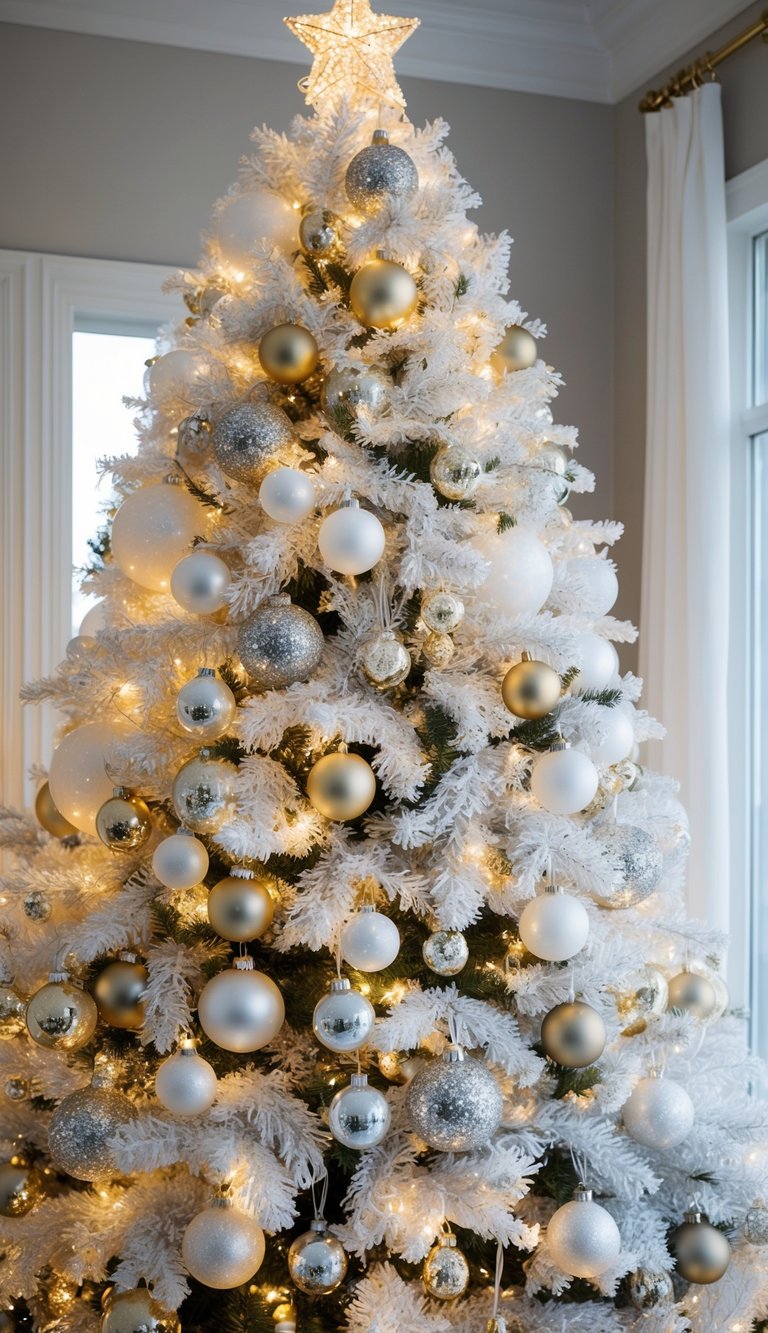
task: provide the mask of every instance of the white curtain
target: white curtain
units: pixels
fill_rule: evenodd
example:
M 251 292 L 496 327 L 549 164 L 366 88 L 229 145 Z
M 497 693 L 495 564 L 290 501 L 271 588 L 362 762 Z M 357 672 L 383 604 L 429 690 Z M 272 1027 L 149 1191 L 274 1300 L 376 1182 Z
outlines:
M 692 843 L 688 874 L 689 911 L 726 931 L 729 924 L 728 696 L 727 689 L 729 561 L 729 405 L 726 205 L 720 87 L 712 82 L 645 119 L 648 166 L 648 387 L 640 665 L 647 708 L 667 726 L 667 737 L 650 745 L 652 765 L 677 778 L 690 816 Z

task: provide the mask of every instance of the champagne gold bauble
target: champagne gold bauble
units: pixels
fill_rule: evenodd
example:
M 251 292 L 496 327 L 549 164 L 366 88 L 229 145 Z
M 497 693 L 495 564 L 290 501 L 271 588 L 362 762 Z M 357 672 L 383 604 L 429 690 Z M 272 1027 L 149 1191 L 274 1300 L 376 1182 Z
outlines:
M 538 352 L 536 339 L 520 325 L 509 325 L 501 342 L 491 355 L 491 364 L 498 373 L 514 372 L 530 368 L 536 364 Z
M 561 682 L 558 673 L 546 663 L 532 659 L 528 653 L 524 651 L 521 661 L 509 668 L 502 683 L 502 697 L 506 706 L 515 716 L 528 720 L 538 720 L 549 714 L 561 698 Z
M 61 839 L 77 835 L 79 830 L 63 816 L 56 806 L 51 796 L 49 784 L 45 782 L 38 791 L 35 801 L 35 814 L 38 821 L 41 825 L 51 836 Z
M 564 1067 L 574 1069 L 583 1068 L 593 1063 L 602 1055 L 606 1042 L 606 1029 L 602 1018 L 598 1012 L 588 1004 L 578 1001 L 556 1005 L 544 1018 L 541 1028 L 541 1041 L 548 1058 Z
M 236 958 L 233 967 L 217 974 L 207 981 L 198 999 L 198 1015 L 201 1027 L 208 1037 L 224 1050 L 242 1054 L 259 1050 L 275 1038 L 282 1027 L 286 1015 L 282 994 L 270 977 L 254 968 L 253 960 L 246 956 Z
M 350 303 L 353 312 L 362 324 L 379 329 L 395 329 L 415 310 L 418 299 L 418 290 L 414 279 L 400 264 L 384 258 L 378 257 L 367 262 L 353 277 L 350 289 Z
M 274 914 L 274 901 L 270 892 L 268 877 L 264 875 L 256 876 L 249 870 L 234 870 L 231 875 L 221 880 L 211 889 L 207 904 L 208 919 L 212 927 L 221 938 L 236 942 L 249 942 L 263 936 L 271 924 Z
M 143 1000 L 150 977 L 145 966 L 138 962 L 134 954 L 124 953 L 118 959 L 108 964 L 100 974 L 93 988 L 101 1019 L 110 1026 L 125 1030 L 135 1031 L 140 1029 L 144 1022 L 144 1005 Z
M 132 1290 L 111 1292 L 106 1304 L 101 1320 L 100 1333 L 181 1333 L 181 1323 L 176 1313 L 167 1311 L 155 1300 L 147 1287 L 139 1287 Z
M 422 651 L 429 664 L 439 670 L 443 670 L 450 664 L 455 652 L 455 645 L 450 635 L 438 632 L 430 632 L 422 642 Z
M 304 253 L 315 258 L 330 258 L 340 249 L 341 220 L 329 210 L 311 208 L 304 212 L 299 225 L 299 242 Z
M 731 1254 L 729 1243 L 723 1233 L 709 1223 L 698 1210 L 692 1209 L 684 1214 L 684 1222 L 673 1232 L 670 1243 L 677 1262 L 677 1272 L 685 1281 L 702 1285 L 708 1285 L 717 1281 L 723 1276 L 729 1266 Z
M 324 379 L 321 388 L 321 405 L 326 413 L 338 412 L 341 408 L 353 414 L 363 406 L 374 416 L 380 414 L 389 403 L 393 382 L 389 375 L 373 366 L 364 365 L 339 369 L 334 367 Z
M 90 994 L 70 980 L 67 973 L 50 973 L 48 982 L 30 998 L 26 1011 L 26 1024 L 30 1037 L 40 1046 L 47 1049 L 69 1051 L 79 1051 L 89 1042 L 95 1031 L 98 1019 L 97 1005 Z
M 363 673 L 367 680 L 381 690 L 392 688 L 405 680 L 411 669 L 411 658 L 407 648 L 392 630 L 382 630 L 367 640 L 362 646 L 360 660 Z
M 423 1061 L 417 1056 L 411 1056 L 401 1052 L 392 1051 L 388 1052 L 380 1052 L 378 1056 L 378 1064 L 380 1072 L 390 1082 L 400 1085 L 404 1085 L 408 1083 L 423 1065 Z
M 676 1009 L 689 1013 L 698 1019 L 705 1020 L 712 1016 L 717 1004 L 717 994 L 710 980 L 701 974 L 685 969 L 668 981 L 668 1010 Z
M 314 764 L 307 779 L 307 795 L 311 803 L 319 813 L 330 819 L 340 821 L 356 819 L 368 809 L 376 794 L 376 779 L 370 765 L 359 755 L 341 752 L 325 755 Z
M 196 833 L 214 833 L 220 828 L 227 816 L 233 796 L 233 785 L 237 770 L 235 765 L 225 760 L 212 757 L 207 750 L 201 750 L 198 755 L 188 761 L 179 770 L 172 785 L 172 799 L 177 816 L 184 826 Z
M 448 635 L 454 632 L 463 621 L 465 612 L 464 603 L 456 594 L 443 590 L 436 590 L 422 594 L 420 610 L 421 617 L 428 629 L 436 633 Z
M 128 1097 L 112 1088 L 88 1086 L 77 1091 L 64 1098 L 52 1115 L 49 1127 L 49 1151 L 54 1167 L 80 1180 L 92 1181 L 115 1173 L 116 1168 L 111 1145 L 118 1131 L 137 1116 L 137 1109 Z
M 307 379 L 315 370 L 318 360 L 318 347 L 314 336 L 300 325 L 286 323 L 271 328 L 261 339 L 258 352 L 260 364 L 267 375 L 281 385 L 295 385 Z
M 437 1300 L 453 1300 L 465 1292 L 469 1283 L 470 1271 L 466 1257 L 457 1246 L 456 1236 L 450 1232 L 441 1235 L 425 1259 L 422 1271 L 422 1279 L 427 1295 Z
M 318 1296 L 329 1294 L 338 1287 L 346 1275 L 348 1264 L 347 1256 L 340 1242 L 329 1233 L 324 1218 L 315 1218 L 312 1223 L 310 1230 L 296 1238 L 291 1245 L 288 1256 L 288 1267 L 290 1276 L 296 1287 L 307 1295 Z
M 21 1160 L 16 1158 L 12 1161 L 0 1164 L 0 1215 L 7 1217 L 17 1217 L 26 1214 L 44 1197 L 43 1180 L 38 1172 Z
M 147 841 L 151 832 L 151 818 L 149 808 L 141 798 L 121 787 L 115 787 L 112 795 L 99 809 L 96 816 L 96 832 L 103 844 L 112 850 L 129 852 L 139 850 Z
M 456 444 L 439 448 L 430 465 L 430 478 L 435 489 L 445 498 L 455 502 L 469 499 L 475 492 L 482 477 L 482 466 L 478 459 Z

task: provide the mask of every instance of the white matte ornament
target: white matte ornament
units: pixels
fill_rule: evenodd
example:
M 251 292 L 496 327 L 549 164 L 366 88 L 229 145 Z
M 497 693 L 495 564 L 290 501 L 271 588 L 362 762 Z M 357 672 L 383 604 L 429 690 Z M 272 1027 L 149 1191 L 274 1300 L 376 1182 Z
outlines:
M 89 637 L 97 635 L 107 628 L 106 605 L 105 600 L 100 600 L 85 614 L 79 628 L 79 635 Z
M 174 568 L 188 552 L 195 536 L 205 536 L 207 521 L 205 510 L 184 486 L 169 481 L 139 488 L 126 497 L 114 517 L 111 535 L 111 552 L 115 563 L 124 575 L 143 588 L 157 592 L 169 592 Z
M 211 550 L 195 550 L 180 560 L 172 570 L 170 588 L 174 600 L 187 612 L 200 615 L 212 615 L 227 606 L 227 594 L 231 581 L 231 574 L 228 565 Z
M 368 999 L 358 991 L 353 990 L 347 977 L 332 981 L 330 990 L 316 1005 L 313 1016 L 313 1028 L 316 1038 L 328 1049 L 338 1052 L 347 1052 L 356 1050 L 368 1040 L 374 1025 L 375 1012 Z
M 236 958 L 233 967 L 218 974 L 209 980 L 203 988 L 198 1001 L 198 1017 L 205 1034 L 222 1049 L 237 1053 L 249 1053 L 262 1048 L 275 1038 L 283 1026 L 285 1011 L 283 997 L 275 983 L 265 973 L 254 970 L 252 958 Z
M 376 972 L 390 966 L 398 955 L 400 947 L 400 935 L 396 925 L 390 918 L 366 905 L 362 910 L 350 919 L 342 929 L 340 941 L 342 956 L 349 965 L 359 971 L 369 973 Z
M 101 807 L 112 797 L 114 782 L 106 770 L 113 753 L 115 744 L 121 739 L 119 727 L 99 722 L 88 722 L 68 733 L 59 744 L 51 759 L 49 775 L 50 794 L 59 813 L 80 831 L 96 836 L 96 817 Z
M 385 545 L 385 533 L 382 525 L 375 515 L 359 507 L 359 501 L 353 501 L 329 514 L 321 523 L 318 535 L 318 545 L 322 557 L 327 566 L 335 572 L 347 575 L 359 575 L 373 568 L 381 558 Z
M 653 1075 L 638 1081 L 629 1098 L 622 1108 L 622 1117 L 625 1129 L 632 1139 L 646 1147 L 657 1150 L 665 1150 L 676 1147 L 685 1140 L 693 1126 L 695 1116 L 694 1105 L 686 1089 L 673 1080 Z
M 613 644 L 602 636 L 592 632 L 582 632 L 577 639 L 577 648 L 574 665 L 578 665 L 580 669 L 578 675 L 572 680 L 569 688 L 572 694 L 581 694 L 587 691 L 602 691 L 619 671 L 618 654 Z
M 293 524 L 307 517 L 315 506 L 316 498 L 315 488 L 310 475 L 298 469 L 287 467 L 281 467 L 269 472 L 262 482 L 259 491 L 259 501 L 266 514 L 276 522 Z
M 551 1259 L 563 1271 L 572 1276 L 590 1279 L 598 1277 L 616 1262 L 621 1248 L 621 1238 L 617 1225 L 610 1213 L 592 1199 L 592 1191 L 579 1187 L 574 1194 L 574 1199 L 560 1207 L 551 1218 L 546 1233 Z
M 389 1128 L 391 1115 L 387 1099 L 380 1091 L 369 1085 L 365 1074 L 353 1074 L 349 1085 L 337 1092 L 331 1102 L 329 1110 L 329 1127 L 334 1138 L 345 1146 L 357 1150 L 364 1150 L 374 1147 L 383 1141 Z
M 582 752 L 562 744 L 543 753 L 535 760 L 531 775 L 531 792 L 538 803 L 552 814 L 563 815 L 574 814 L 584 809 L 595 796 L 598 784 L 598 774 L 590 758 Z
M 217 1198 L 212 1205 L 194 1217 L 187 1227 L 182 1239 L 182 1258 L 190 1274 L 203 1285 L 219 1290 L 228 1290 L 241 1285 L 254 1276 L 263 1261 L 265 1250 L 264 1234 L 256 1220 L 232 1206 L 231 1200 Z
M 608 614 L 617 600 L 619 589 L 616 571 L 612 563 L 606 559 L 597 557 L 579 557 L 568 561 L 568 570 L 583 586 L 574 599 L 577 604 L 590 612 L 596 619 Z
M 246 270 L 255 263 L 253 251 L 257 241 L 266 240 L 288 254 L 298 249 L 299 213 L 282 197 L 265 189 L 256 189 L 236 196 L 225 204 L 218 217 L 218 243 L 222 258 L 228 266 L 238 272 Z
M 236 712 L 235 696 L 225 682 L 216 677 L 215 670 L 208 668 L 200 668 L 198 675 L 183 686 L 177 696 L 176 709 L 178 722 L 185 732 L 202 740 L 212 740 L 221 737 L 230 727 Z
M 490 565 L 487 580 L 472 593 L 475 603 L 487 607 L 499 615 L 514 617 L 535 614 L 541 610 L 551 590 L 554 572 L 551 558 L 547 549 L 531 530 L 520 526 L 515 526 L 502 533 L 487 531 L 474 538 L 472 544 Z
M 542 961 L 554 962 L 566 961 L 578 954 L 585 944 L 589 934 L 589 917 L 582 903 L 576 898 L 566 893 L 558 886 L 551 886 L 540 896 L 527 903 L 520 916 L 518 928 L 520 937 L 527 950 Z
M 193 1042 L 187 1039 L 180 1048 L 159 1066 L 155 1080 L 155 1089 L 158 1100 L 164 1108 L 173 1114 L 183 1116 L 193 1116 L 202 1114 L 209 1110 L 215 1099 L 218 1083 L 214 1068 L 197 1053 Z
M 630 755 L 634 742 L 634 729 L 628 712 L 619 706 L 600 708 L 600 729 L 602 733 L 601 739 L 590 747 L 590 756 L 597 765 L 608 766 L 619 763 Z
M 178 832 L 163 840 L 155 849 L 152 864 L 154 874 L 161 884 L 170 889 L 181 890 L 190 889 L 202 881 L 207 873 L 209 865 L 209 856 L 204 844 L 188 832 Z
M 175 348 L 154 360 L 145 373 L 145 392 L 155 408 L 167 409 L 177 404 L 191 403 L 190 390 L 202 385 L 206 382 L 209 372 L 206 362 L 197 352 L 189 348 Z

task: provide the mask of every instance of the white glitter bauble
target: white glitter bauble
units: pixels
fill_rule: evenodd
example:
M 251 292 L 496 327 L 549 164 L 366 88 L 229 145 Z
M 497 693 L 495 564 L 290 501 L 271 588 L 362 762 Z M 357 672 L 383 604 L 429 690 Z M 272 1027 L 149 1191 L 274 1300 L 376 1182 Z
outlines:
M 216 677 L 215 669 L 200 668 L 196 677 L 187 682 L 181 689 L 177 697 L 176 712 L 179 723 L 184 731 L 203 740 L 213 740 L 223 735 L 231 726 L 236 710 L 235 696 L 225 682 Z
M 436 590 L 422 594 L 420 610 L 421 617 L 428 629 L 434 633 L 449 634 L 455 631 L 463 621 L 465 612 L 464 603 L 456 594 L 443 590 Z
M 171 594 L 176 602 L 185 610 L 193 614 L 208 615 L 218 612 L 227 604 L 227 594 L 231 581 L 231 574 L 228 565 L 214 552 L 207 550 L 195 550 L 178 562 L 172 571 L 170 585 Z
M 743 1229 L 744 1237 L 751 1245 L 762 1246 L 768 1244 L 768 1209 L 763 1199 L 758 1199 L 748 1210 L 744 1218 Z
M 352 989 L 347 977 L 332 981 L 329 993 L 322 997 L 316 1006 L 313 1015 L 313 1030 L 316 1037 L 326 1048 L 338 1052 L 347 1052 L 355 1050 L 364 1045 L 372 1031 L 376 1014 L 368 999 L 359 992 Z
M 629 1275 L 628 1290 L 630 1301 L 634 1308 L 640 1311 L 646 1311 L 674 1302 L 674 1287 L 669 1273 L 664 1270 L 654 1270 L 639 1268 Z
M 577 675 L 571 682 L 569 687 L 571 694 L 581 694 L 589 691 L 598 692 L 606 688 L 619 671 L 618 654 L 613 644 L 602 636 L 592 632 L 583 632 L 577 636 L 577 648 L 573 665 L 577 665 L 580 669 Z
M 412 1129 L 432 1148 L 447 1152 L 467 1151 L 487 1144 L 499 1125 L 503 1108 L 503 1097 L 496 1078 L 484 1063 L 466 1055 L 461 1047 L 450 1046 L 441 1058 L 432 1060 L 416 1073 L 408 1086 L 406 1106 Z
M 67 821 L 83 832 L 96 835 L 96 817 L 100 808 L 112 797 L 114 782 L 107 772 L 107 767 L 114 758 L 114 747 L 122 738 L 119 726 L 98 722 L 89 722 L 78 727 L 64 737 L 52 755 L 49 772 L 49 788 L 54 804 Z
M 465 500 L 471 497 L 477 489 L 483 474 L 482 465 L 476 457 L 467 453 L 461 446 L 452 445 L 439 448 L 432 460 L 430 467 L 430 477 L 434 487 L 443 497 L 451 501 Z
M 575 956 L 585 946 L 589 933 L 589 917 L 583 905 L 577 898 L 565 893 L 560 886 L 552 886 L 546 889 L 544 894 L 528 902 L 520 915 L 518 929 L 521 940 L 530 953 L 542 960 L 552 962 L 563 962 Z
M 280 450 L 288 448 L 294 443 L 295 436 L 291 421 L 281 409 L 269 403 L 257 402 L 239 404 L 227 410 L 217 421 L 212 432 L 212 446 L 217 463 L 225 475 L 246 485 L 255 486 L 261 482 L 270 464 Z
M 360 654 L 360 661 L 363 673 L 369 682 L 382 690 L 395 687 L 408 677 L 411 667 L 411 658 L 407 648 L 392 630 L 382 630 L 364 642 Z
M 695 1116 L 694 1105 L 688 1093 L 681 1085 L 666 1077 L 651 1076 L 639 1080 L 621 1111 L 624 1126 L 631 1138 L 646 1147 L 658 1150 L 664 1150 L 676 1147 L 685 1140 L 693 1126 Z
M 340 943 L 342 956 L 349 965 L 359 971 L 369 973 L 376 972 L 388 967 L 395 961 L 400 949 L 400 933 L 394 922 L 387 916 L 367 905 L 346 923 L 341 932 Z
M 613 909 L 622 909 L 636 905 L 651 895 L 659 884 L 664 868 L 663 855 L 655 839 L 644 830 L 632 825 L 624 824 L 606 823 L 595 829 L 595 834 L 615 865 L 617 873 L 616 886 L 612 894 L 605 897 L 594 895 L 601 906 Z
M 310 1230 L 294 1240 L 288 1252 L 288 1268 L 291 1279 L 299 1290 L 310 1296 L 327 1295 L 338 1287 L 346 1275 L 348 1264 L 347 1256 L 340 1242 L 329 1233 L 324 1219 L 318 1217 L 312 1222 Z
M 333 413 L 343 409 L 354 415 L 359 407 L 363 407 L 374 417 L 380 415 L 389 403 L 393 384 L 391 376 L 373 366 L 364 365 L 344 368 L 333 368 L 324 379 L 320 394 L 322 409 L 327 413 Z
M 49 1124 L 48 1147 L 54 1167 L 78 1179 L 92 1181 L 114 1173 L 116 1169 L 111 1146 L 112 1141 L 121 1128 L 137 1117 L 137 1109 L 127 1096 L 112 1088 L 87 1086 L 65 1097 L 53 1113 Z
M 278 596 L 261 606 L 238 628 L 237 651 L 253 687 L 258 690 L 279 689 L 301 680 L 306 680 L 318 667 L 322 658 L 324 643 L 323 631 L 312 615 L 299 606 L 292 605 L 288 596 Z
M 586 610 L 596 619 L 608 614 L 614 605 L 618 596 L 618 580 L 614 566 L 610 561 L 597 557 L 579 557 L 567 561 L 568 572 L 581 586 L 574 591 L 573 600 L 577 608 Z
M 533 796 L 540 805 L 551 813 L 559 815 L 571 815 L 583 810 L 595 796 L 598 784 L 598 774 L 590 758 L 580 750 L 559 743 L 555 747 L 539 755 L 534 762 L 531 774 L 530 790 Z
M 176 890 L 190 889 L 202 881 L 207 873 L 209 865 L 209 858 L 207 850 L 202 842 L 187 831 L 180 831 L 161 841 L 153 855 L 152 866 L 155 876 L 165 887 Z
M 422 1278 L 426 1294 L 437 1300 L 454 1300 L 466 1291 L 470 1276 L 469 1266 L 464 1254 L 457 1246 L 456 1236 L 451 1233 L 442 1234 L 425 1259 L 422 1271 Z
M 285 1015 L 284 1001 L 280 990 L 265 973 L 254 970 L 253 959 L 244 957 L 235 959 L 233 967 L 216 975 L 205 984 L 198 1000 L 198 1018 L 205 1034 L 222 1049 L 238 1053 L 252 1052 L 262 1048 L 275 1038 L 283 1026 Z
M 475 603 L 488 608 L 500 615 L 514 617 L 535 614 L 541 610 L 551 590 L 554 572 L 551 558 L 547 549 L 535 534 L 525 527 L 515 526 L 501 533 L 489 531 L 473 538 L 472 545 L 490 565 L 487 580 L 472 593 Z
M 373 1147 L 382 1142 L 389 1128 L 391 1115 L 387 1099 L 379 1090 L 369 1086 L 366 1074 L 353 1074 L 349 1085 L 336 1093 L 329 1107 L 329 1127 L 334 1138 L 339 1142 L 352 1149 L 363 1150 Z
M 203 356 L 197 351 L 187 348 L 176 348 L 160 356 L 149 365 L 144 375 L 144 386 L 146 394 L 155 408 L 168 409 L 174 406 L 188 404 L 193 400 L 194 392 L 206 383 L 210 370 Z
M 306 472 L 290 467 L 280 467 L 267 474 L 261 484 L 259 492 L 259 501 L 266 514 L 275 521 L 287 524 L 293 524 L 307 517 L 312 511 L 316 502 L 316 494 L 313 480 Z
M 254 1276 L 263 1261 L 265 1250 L 264 1234 L 256 1220 L 232 1206 L 230 1200 L 216 1199 L 213 1204 L 194 1217 L 184 1231 L 181 1248 L 183 1261 L 191 1276 L 206 1286 L 220 1290 L 227 1290 L 240 1286 Z
M 216 1074 L 212 1066 L 197 1053 L 193 1042 L 189 1041 L 162 1063 L 156 1072 L 155 1089 L 158 1100 L 164 1108 L 173 1114 L 183 1116 L 193 1116 L 203 1114 L 211 1107 L 215 1099 L 218 1083 Z
M 222 258 L 230 269 L 240 273 L 255 264 L 253 251 L 257 242 L 266 240 L 287 255 L 298 248 L 297 232 L 299 219 L 298 212 L 282 197 L 264 188 L 258 188 L 235 196 L 226 202 L 219 215 L 217 224 L 218 244 Z
M 175 811 L 182 824 L 196 832 L 211 833 L 218 831 L 227 816 L 233 797 L 233 785 L 237 771 L 235 765 L 225 760 L 209 756 L 203 749 L 199 754 L 185 763 L 177 773 L 172 785 L 172 798 Z
M 606 766 L 616 764 L 627 758 L 634 744 L 634 729 L 630 716 L 624 708 L 616 707 L 602 707 L 599 711 L 599 724 L 601 733 L 601 739 L 589 747 L 590 756 L 597 765 Z
M 592 1279 L 606 1271 L 617 1260 L 621 1247 L 621 1238 L 617 1225 L 610 1213 L 592 1200 L 592 1191 L 580 1187 L 575 1191 L 573 1200 L 560 1207 L 550 1219 L 546 1234 L 551 1258 L 560 1269 L 571 1276 Z
M 439 930 L 432 933 L 422 944 L 422 954 L 424 961 L 430 969 L 438 975 L 445 976 L 457 975 L 465 966 L 469 957 L 469 950 L 466 939 L 459 930 Z
M 374 132 L 372 144 L 358 152 L 348 165 L 345 180 L 345 186 L 348 199 L 355 209 L 367 216 L 373 216 L 391 199 L 400 202 L 413 196 L 418 189 L 419 181 L 417 169 L 412 159 L 405 150 L 390 143 L 388 132 L 377 128 Z
M 121 572 L 139 586 L 155 592 L 168 592 L 175 567 L 188 552 L 195 537 L 205 535 L 208 520 L 205 510 L 184 486 L 171 480 L 162 483 L 146 485 L 134 491 L 124 499 L 113 520 L 111 535 L 111 555 Z
M 359 501 L 354 501 L 330 513 L 322 522 L 318 534 L 318 544 L 321 556 L 328 567 L 335 572 L 347 575 L 359 575 L 372 569 L 380 559 L 384 551 L 385 543 L 384 529 L 378 518 L 370 512 L 359 507 Z

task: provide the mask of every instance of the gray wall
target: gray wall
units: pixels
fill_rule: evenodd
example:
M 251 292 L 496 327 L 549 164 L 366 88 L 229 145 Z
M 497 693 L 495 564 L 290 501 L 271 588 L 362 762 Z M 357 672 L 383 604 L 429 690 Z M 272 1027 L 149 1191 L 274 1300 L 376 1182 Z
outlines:
M 173 264 L 194 263 L 199 230 L 208 224 L 211 204 L 236 175 L 239 156 L 248 151 L 250 126 L 263 122 L 282 130 L 304 106 L 295 82 L 307 67 L 11 25 L 0 25 L 0 239 L 1 247 Z M 581 426 L 583 461 L 598 473 L 599 493 L 580 503 L 579 512 L 607 516 L 611 510 L 612 416 L 612 108 L 579 102 L 415 79 L 402 79 L 413 121 L 443 116 L 453 127 L 451 145 L 460 167 L 486 201 L 478 220 L 483 230 L 509 229 L 515 238 L 511 270 L 512 290 L 526 308 L 548 322 L 547 357 L 567 379 L 557 419 Z

